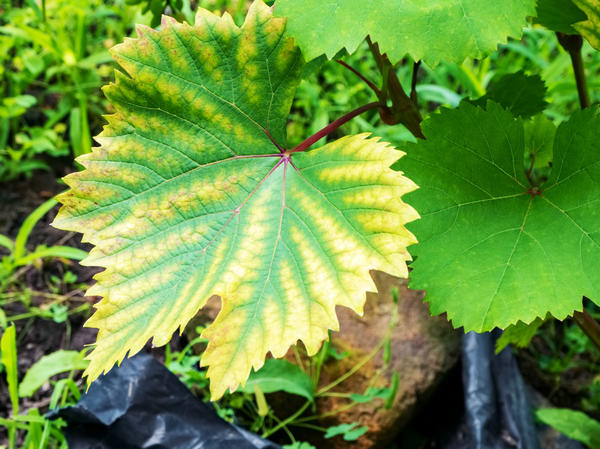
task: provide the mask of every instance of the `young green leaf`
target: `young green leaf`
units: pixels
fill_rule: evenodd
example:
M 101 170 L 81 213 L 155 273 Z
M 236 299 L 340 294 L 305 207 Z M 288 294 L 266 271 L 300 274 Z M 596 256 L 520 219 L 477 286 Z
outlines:
M 383 399 L 387 399 L 390 394 L 390 389 L 386 387 L 380 388 L 376 388 L 370 387 L 362 394 L 354 393 L 350 394 L 350 399 L 355 402 L 360 403 L 367 403 L 372 401 L 377 398 Z
M 573 24 L 573 26 L 595 49 L 600 50 L 600 0 L 573 0 L 578 7 L 585 12 L 587 16 L 587 20 Z
M 249 393 L 253 393 L 255 385 L 259 386 L 261 391 L 265 393 L 270 393 L 278 391 L 284 391 L 288 393 L 302 396 L 309 400 L 313 400 L 315 395 L 314 386 L 311 378 L 297 366 L 285 360 L 275 359 L 267 359 L 262 368 L 255 372 L 252 372 L 242 390 Z
M 540 318 L 536 318 L 532 323 L 526 324 L 520 321 L 507 327 L 496 342 L 495 354 L 498 354 L 509 345 L 514 345 L 519 348 L 523 348 L 527 346 L 535 335 L 537 331 L 544 322 L 544 320 Z
M 264 2 L 254 2 L 241 29 L 226 15 L 220 18 L 200 8 L 194 27 L 167 20 L 160 31 L 141 28 L 139 38 L 114 47 L 113 55 L 128 74 L 117 72 L 116 82 L 104 90 L 117 111 L 98 139 L 102 147 L 77 159 L 87 169 L 64 179 L 72 189 L 58 198 L 63 204 L 54 226 L 84 233 L 85 240 L 96 245 L 84 264 L 106 267 L 88 294 L 104 296 L 88 325 L 99 328 L 98 340 L 85 374 L 92 380 L 129 354 L 137 353 L 151 337 L 155 345 L 164 345 L 178 328 L 183 328 L 214 293 L 222 297 L 222 308 L 216 320 L 201 334 L 210 341 L 201 361 L 207 368 L 214 400 L 246 380 L 251 369 L 259 370 L 268 351 L 280 358 L 299 338 L 313 355 L 332 329 L 337 329 L 336 304 L 362 312 L 366 290 L 375 288 L 367 270 L 376 268 L 406 277 L 407 246 L 416 241 L 403 225 L 419 216 L 399 199 L 403 194 L 416 188 L 413 183 L 388 167 L 401 153 L 365 135 L 346 137 L 309 152 L 285 152 L 285 126 L 302 65 L 301 55 L 291 40 L 283 36 L 285 21 L 274 18 Z
M 352 423 L 345 423 L 334 426 L 329 427 L 326 432 L 324 437 L 328 439 L 339 435 L 343 436 L 345 441 L 354 441 L 367 432 L 368 428 L 364 426 L 360 426 L 360 424 L 356 422 Z
M 519 37 L 528 15 L 535 15 L 535 0 L 423 0 L 418 2 L 406 0 L 382 0 L 376 1 L 350 0 L 334 0 L 325 2 L 318 0 L 277 0 L 275 4 L 275 15 L 288 18 L 288 33 L 295 38 L 307 60 L 325 53 L 329 59 L 344 47 L 352 54 L 367 35 L 379 43 L 382 53 L 386 53 L 394 64 L 408 53 L 415 60 L 423 60 L 430 65 L 437 65 L 441 60 L 461 62 L 467 57 L 480 58 L 495 50 L 499 42 L 506 42 L 508 36 Z
M 407 148 L 408 155 L 396 164 L 422 187 L 407 198 L 420 212 L 423 218 L 409 227 L 421 242 L 411 251 L 416 257 L 411 274 L 411 288 L 426 290 L 433 314 L 446 312 L 455 326 L 480 332 L 499 327 L 504 328 L 520 320 L 528 323 L 549 313 L 560 319 L 582 308 L 582 295 L 600 304 L 600 271 L 596 268 L 600 255 L 600 153 L 597 148 L 597 134 L 600 124 L 597 108 L 578 112 L 558 128 L 554 142 L 553 168 L 548 180 L 541 186 L 531 185 L 524 168 L 524 123 L 494 103 L 489 103 L 486 111 L 464 102 L 457 110 L 444 110 L 423 124 L 427 140 Z
M 591 449 L 600 449 L 600 422 L 591 418 L 582 412 L 568 409 L 549 409 L 541 409 L 536 412 L 536 417 L 546 424 L 556 429 L 570 438 L 582 442 Z

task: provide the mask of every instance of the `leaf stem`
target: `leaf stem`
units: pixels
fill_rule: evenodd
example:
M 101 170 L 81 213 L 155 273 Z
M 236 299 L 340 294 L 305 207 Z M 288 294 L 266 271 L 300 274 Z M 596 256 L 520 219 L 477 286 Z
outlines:
M 304 151 L 322 138 L 328 135 L 353 118 L 369 110 L 381 107 L 383 106 L 380 102 L 373 102 L 362 106 L 348 113 L 334 121 L 325 127 L 302 142 L 294 148 L 286 152 L 291 153 Z
M 531 161 L 530 166 L 526 174 L 526 176 L 530 184 L 533 186 L 533 182 L 531 176 L 533 171 L 535 160 L 535 153 L 532 153 L 531 157 Z
M 267 129 L 264 129 L 264 131 L 267 136 L 271 141 L 277 148 L 280 152 L 280 153 L 284 153 L 285 151 L 285 149 L 279 145 Z
M 584 308 L 582 312 L 576 311 L 573 316 L 575 322 L 582 330 L 594 344 L 600 350 L 600 325 Z
M 287 418 L 271 429 L 265 431 L 262 435 L 263 438 L 267 438 L 276 432 L 280 429 L 286 426 L 297 419 L 309 406 L 313 402 L 307 401 L 304 405 L 293 414 Z
M 579 35 L 570 35 L 558 32 L 557 33 L 557 37 L 560 44 L 569 54 L 571 59 L 579 98 L 581 109 L 585 109 L 591 105 L 587 84 L 581 51 L 583 43 L 583 38 Z
M 368 85 L 371 90 L 376 94 L 378 98 L 380 97 L 382 93 L 380 89 L 363 75 L 358 71 L 348 64 L 342 60 L 337 60 L 335 61 L 349 70 L 357 76 L 364 82 Z

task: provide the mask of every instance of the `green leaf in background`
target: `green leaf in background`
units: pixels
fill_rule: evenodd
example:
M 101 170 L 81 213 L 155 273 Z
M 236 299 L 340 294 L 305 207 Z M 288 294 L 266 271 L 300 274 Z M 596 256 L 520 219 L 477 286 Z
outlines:
M 516 116 L 529 117 L 542 112 L 545 108 L 547 103 L 545 102 L 546 88 L 544 82 L 539 75 L 527 75 L 522 71 L 504 75 L 497 80 L 493 80 L 487 90 L 487 94 L 472 103 L 484 107 L 490 100 L 499 104 L 510 111 Z
M 572 0 L 538 0 L 537 11 L 537 16 L 534 21 L 553 31 L 561 32 L 567 34 L 577 34 L 577 31 L 573 28 L 573 24 L 586 20 L 586 14 L 574 4 Z
M 344 47 L 350 53 L 354 52 L 362 40 L 368 35 L 380 45 L 382 53 L 387 53 L 393 64 L 408 54 L 415 60 L 423 60 L 432 67 L 443 60 L 461 62 L 467 57 L 480 58 L 494 51 L 499 43 L 507 41 L 507 37 L 519 37 L 523 26 L 527 24 L 526 16 L 535 15 L 535 0 L 424 0 L 420 1 L 406 0 L 301 0 L 276 0 L 275 5 L 275 15 L 288 18 L 288 32 L 297 42 L 308 61 L 324 53 L 331 58 Z
M 29 108 L 37 103 L 36 98 L 30 95 L 19 95 L 21 96 L 3 98 L 0 104 L 0 118 L 8 118 L 17 117 L 21 115 Z
M 585 413 L 578 411 L 566 409 L 541 409 L 536 412 L 536 415 L 539 420 L 554 428 L 568 437 L 586 444 L 591 449 L 600 449 L 600 423 L 586 415 Z
M 346 423 L 330 427 L 326 431 L 325 438 L 332 438 L 339 435 L 342 435 L 345 441 L 354 441 L 367 432 L 368 428 L 364 426 L 360 426 L 360 424 L 356 422 L 352 423 Z
M 26 373 L 19 386 L 19 397 L 30 397 L 46 382 L 53 376 L 62 373 L 78 370 L 86 369 L 90 362 L 85 360 L 83 354 L 77 351 L 60 350 L 44 356 L 32 366 Z
M 457 110 L 444 110 L 423 123 L 426 140 L 406 147 L 408 155 L 394 166 L 404 171 L 420 185 L 420 189 L 408 195 L 408 201 L 420 211 L 422 218 L 409 226 L 420 242 L 411 252 L 416 257 L 411 274 L 410 288 L 426 290 L 432 314 L 447 312 L 454 326 L 479 332 L 506 327 L 520 320 L 526 324 L 549 313 L 560 320 L 582 308 L 582 295 L 600 304 L 600 238 L 600 155 L 597 137 L 600 121 L 597 107 L 577 112 L 558 128 L 554 141 L 553 168 L 548 180 L 541 186 L 531 185 L 525 174 L 524 159 L 525 146 L 523 120 L 515 118 L 497 104 L 489 103 L 486 111 L 464 102 Z
M 513 345 L 519 348 L 523 348 L 528 346 L 537 331 L 544 322 L 543 318 L 536 318 L 532 323 L 526 324 L 520 321 L 507 327 L 504 331 L 501 336 L 496 342 L 496 348 L 495 350 L 496 354 L 500 353 L 503 349 L 509 345 Z
M 0 340 L 0 360 L 4 367 L 12 408 L 12 414 L 17 415 L 19 411 L 18 384 L 17 358 L 16 345 L 16 329 L 14 325 L 12 325 L 4 330 L 3 334 Z
M 254 393 L 256 384 L 263 393 L 270 393 L 278 391 L 284 391 L 291 394 L 302 396 L 309 400 L 314 400 L 314 386 L 311 378 L 301 369 L 296 365 L 285 360 L 277 359 L 266 359 L 264 366 L 257 371 L 252 372 L 241 391 L 249 393 Z
M 335 305 L 343 305 L 361 314 L 367 291 L 375 288 L 368 270 L 379 269 L 406 277 L 407 246 L 416 241 L 403 225 L 419 215 L 400 198 L 417 186 L 388 167 L 402 154 L 379 140 L 362 135 L 345 137 L 309 152 L 286 153 L 285 127 L 303 63 L 298 49 L 284 35 L 285 20 L 273 18 L 269 7 L 257 0 L 251 7 L 243 26 L 239 29 L 228 14 L 220 17 L 200 8 L 194 27 L 166 19 L 160 31 L 140 27 L 139 36 L 113 48 L 113 56 L 128 74 L 117 72 L 116 81 L 104 90 L 116 111 L 98 140 L 102 147 L 77 159 L 87 169 L 64 179 L 72 189 L 59 197 L 63 206 L 53 225 L 62 229 L 84 232 L 84 240 L 96 245 L 83 264 L 106 267 L 87 294 L 104 296 L 88 325 L 100 330 L 86 373 L 91 381 L 125 357 L 139 351 L 151 337 L 155 346 L 165 345 L 178 328 L 182 329 L 214 293 L 222 297 L 222 308 L 214 323 L 201 334 L 210 341 L 202 358 L 214 400 L 245 382 L 252 368 L 259 370 L 268 352 L 279 358 L 300 338 L 310 354 L 315 354 L 331 329 L 338 329 Z
M 586 13 L 588 20 L 573 24 L 573 28 L 583 36 L 596 50 L 600 50 L 600 0 L 573 0 L 578 7 Z
M 3 309 L 1 307 L 0 309 L 0 330 L 5 330 L 8 326 L 7 318 L 5 313 Z M 0 368 L 0 373 L 2 370 L 0 366 Z

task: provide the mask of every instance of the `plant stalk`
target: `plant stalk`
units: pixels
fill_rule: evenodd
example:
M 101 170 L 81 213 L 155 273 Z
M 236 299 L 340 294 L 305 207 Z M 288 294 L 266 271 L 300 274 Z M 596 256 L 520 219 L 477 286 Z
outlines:
M 571 59 L 579 98 L 581 108 L 584 109 L 591 105 L 590 99 L 584 67 L 581 49 L 583 44 L 583 38 L 579 35 L 570 35 L 558 32 L 557 35 L 558 40 L 562 47 L 568 52 Z
M 322 138 L 328 135 L 353 118 L 369 110 L 382 107 L 382 104 L 378 102 L 373 102 L 362 106 L 352 111 L 337 119 L 325 127 L 302 142 L 294 148 L 288 151 L 287 153 L 291 153 L 304 151 Z
M 378 98 L 381 96 L 382 92 L 369 80 L 357 70 L 342 60 L 336 60 L 337 64 L 338 63 L 349 70 L 362 80 L 377 96 Z

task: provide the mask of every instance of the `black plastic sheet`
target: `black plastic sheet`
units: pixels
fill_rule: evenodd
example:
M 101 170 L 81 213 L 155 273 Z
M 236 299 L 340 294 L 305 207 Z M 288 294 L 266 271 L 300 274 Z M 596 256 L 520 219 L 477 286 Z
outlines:
M 463 336 L 462 346 L 463 382 L 465 401 L 466 441 L 459 445 L 460 449 L 540 449 L 539 436 L 540 428 L 535 425 L 534 411 L 529 392 L 521 376 L 514 356 L 510 348 L 505 348 L 500 354 L 495 355 L 495 343 L 501 332 L 479 334 L 470 332 Z M 584 449 L 580 444 L 561 436 L 560 449 Z
M 280 449 L 280 447 L 221 419 L 209 405 L 196 398 L 179 379 L 148 354 L 140 354 L 128 359 L 92 384 L 89 390 L 75 406 L 60 409 L 52 417 L 61 417 L 67 422 L 66 437 L 70 449 Z

